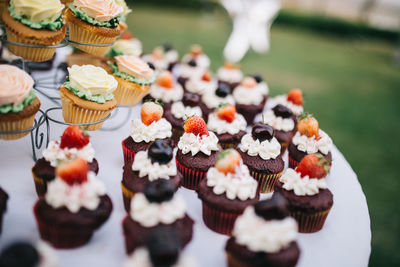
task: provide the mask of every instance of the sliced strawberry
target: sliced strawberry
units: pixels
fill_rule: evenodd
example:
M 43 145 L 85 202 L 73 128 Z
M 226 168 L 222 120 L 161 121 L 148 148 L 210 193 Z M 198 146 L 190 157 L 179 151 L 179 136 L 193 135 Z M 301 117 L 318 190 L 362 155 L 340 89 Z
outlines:
M 142 105 L 141 112 L 141 119 L 144 124 L 148 126 L 149 125 L 155 121 L 159 121 L 162 118 L 163 114 L 163 108 L 160 103 L 156 102 L 148 101 L 150 102 L 146 102 Z
M 209 71 L 205 71 L 202 76 L 201 78 L 203 81 L 210 82 L 212 79 L 211 73 Z
M 209 134 L 206 123 L 205 123 L 204 119 L 198 116 L 192 116 L 194 117 L 190 117 L 185 121 L 184 128 L 185 132 L 188 133 L 194 133 L 192 134 L 197 135 L 201 136 L 206 135 L 208 136 Z
M 230 104 L 220 104 L 216 111 L 217 116 L 222 120 L 224 120 L 228 122 L 228 123 L 232 123 L 236 117 L 236 108 L 234 105 Z
M 303 105 L 303 100 L 302 91 L 299 89 L 294 89 L 290 90 L 287 96 L 287 101 L 289 101 L 296 105 Z
M 56 175 L 68 184 L 71 185 L 77 184 L 81 184 L 87 181 L 88 178 L 89 166 L 88 162 L 81 158 L 76 158 L 73 160 L 64 162 L 57 167 L 56 170 Z
M 257 85 L 257 81 L 252 77 L 245 77 L 241 83 L 244 87 L 249 88 L 253 88 Z
M 307 176 L 311 178 L 316 178 L 320 179 L 326 177 L 330 170 L 331 162 L 326 159 L 319 153 L 315 154 L 310 154 L 305 156 L 300 162 L 296 169 L 296 172 L 300 173 L 302 177 Z
M 230 173 L 235 173 L 236 169 L 236 167 L 240 164 L 242 159 L 240 154 L 234 149 L 228 149 L 219 153 L 217 157 L 215 166 L 219 172 L 221 172 L 225 174 Z
M 306 113 L 302 115 L 297 125 L 297 128 L 300 133 L 308 137 L 313 137 L 318 138 L 319 134 L 319 125 L 317 120 L 310 114 Z
M 157 79 L 157 84 L 162 87 L 169 89 L 175 88 L 174 87 L 174 82 L 172 74 L 168 71 L 163 71 L 165 72 L 160 73 Z
M 85 146 L 90 142 L 89 135 L 83 130 L 79 127 L 75 125 L 71 125 L 66 128 L 61 138 L 60 148 L 74 148 L 79 149 Z

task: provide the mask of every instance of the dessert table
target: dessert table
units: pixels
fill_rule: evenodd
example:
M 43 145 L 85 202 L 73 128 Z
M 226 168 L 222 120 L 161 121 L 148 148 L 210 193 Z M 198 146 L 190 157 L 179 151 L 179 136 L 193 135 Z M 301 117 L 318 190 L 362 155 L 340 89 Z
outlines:
M 328 186 L 334 196 L 334 204 L 323 229 L 319 232 L 311 234 L 299 234 L 298 240 L 301 251 L 298 267 L 322 266 L 327 267 L 347 266 L 358 267 L 368 266 L 371 247 L 371 241 L 370 218 L 366 199 L 356 175 L 347 161 L 335 146 L 332 151 L 333 157 L 333 165 L 330 174 L 327 178 Z M 61 267 L 82 266 L 95 266 L 100 267 L 121 266 L 126 258 L 121 222 L 126 213 L 123 207 L 122 195 L 120 185 L 122 177 L 123 158 L 121 144 L 122 140 L 128 136 L 130 131 L 130 120 L 139 116 L 139 107 L 135 107 L 132 111 L 129 121 L 117 130 L 111 131 L 106 130 L 124 121 L 128 113 L 128 108 L 121 108 L 104 123 L 104 130 L 90 132 L 92 144 L 96 151 L 96 156 L 100 169 L 98 177 L 106 183 L 108 193 L 113 200 L 114 208 L 110 219 L 94 235 L 90 243 L 81 248 L 69 250 L 56 250 Z M 8 209 L 4 216 L 3 231 L 0 238 L 0 249 L 15 240 L 29 240 L 35 242 L 39 241 L 39 235 L 33 215 L 32 208 L 37 198 L 31 173 L 32 164 L 31 139 L 27 136 L 22 139 L 14 141 L 6 141 L 0 140 L 0 184 L 9 195 Z M 201 203 L 195 192 L 182 188 L 177 193 L 182 195 L 186 200 L 188 213 L 195 221 L 193 241 L 186 247 L 185 252 L 193 257 L 197 262 L 199 266 L 215 267 L 226 266 L 224 247 L 227 237 L 213 232 L 206 227 L 202 220 Z M 50 121 L 50 140 L 59 139 L 65 127 Z M 55 105 L 38 92 L 43 111 Z M 52 112 L 54 118 L 62 120 L 61 110 Z M 50 72 L 34 75 L 36 81 L 40 81 L 40 77 L 49 76 Z M 62 57 L 69 49 L 61 49 L 58 58 Z M 45 131 L 44 124 L 40 130 Z M 287 154 L 283 157 L 287 162 Z M 42 157 L 40 151 L 37 157 Z M 270 197 L 265 194 L 262 198 Z

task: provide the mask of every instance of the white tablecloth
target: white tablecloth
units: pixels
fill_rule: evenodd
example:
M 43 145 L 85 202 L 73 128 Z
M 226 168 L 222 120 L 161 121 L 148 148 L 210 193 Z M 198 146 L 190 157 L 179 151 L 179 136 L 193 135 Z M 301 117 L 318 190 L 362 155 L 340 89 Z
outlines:
M 299 234 L 298 240 L 301 250 L 301 255 L 298 265 L 300 267 L 322 266 L 327 267 L 347 266 L 356 267 L 364 267 L 368 265 L 371 246 L 370 218 L 365 197 L 356 175 L 341 153 L 334 147 L 333 152 L 333 165 L 331 173 L 327 179 L 329 188 L 334 196 L 334 204 L 323 229 L 319 233 L 309 234 Z M 99 131 L 91 133 L 91 141 L 96 151 L 96 157 L 99 162 L 100 170 L 98 177 L 106 183 L 108 193 L 113 200 L 114 208 L 112 215 L 100 230 L 96 232 L 89 244 L 79 249 L 57 251 L 60 262 L 60 267 L 83 267 L 95 266 L 100 267 L 121 266 L 126 257 L 121 222 L 126 214 L 123 205 L 120 185 L 123 161 L 121 141 L 129 135 L 130 122 L 115 132 Z M 34 163 L 32 159 L 30 140 L 28 136 L 16 141 L 0 141 L 0 184 L 9 194 L 8 210 L 4 217 L 3 232 L 0 239 L 0 249 L 15 240 L 30 240 L 34 242 L 39 241 L 39 236 L 33 215 L 32 208 L 37 198 L 30 170 Z M 224 248 L 227 237 L 214 233 L 205 226 L 202 220 L 201 203 L 195 192 L 181 188 L 178 192 L 187 200 L 188 213 L 195 221 L 193 241 L 184 250 L 198 261 L 198 266 L 216 267 L 225 266 L 225 257 Z M 120 109 L 117 115 L 105 123 L 104 127 L 115 125 L 125 117 L 128 109 Z M 51 122 L 51 139 L 59 139 L 65 127 Z M 43 109 L 55 106 L 39 94 Z M 139 117 L 139 109 L 135 108 L 131 118 Z M 53 113 L 61 119 L 61 111 Z

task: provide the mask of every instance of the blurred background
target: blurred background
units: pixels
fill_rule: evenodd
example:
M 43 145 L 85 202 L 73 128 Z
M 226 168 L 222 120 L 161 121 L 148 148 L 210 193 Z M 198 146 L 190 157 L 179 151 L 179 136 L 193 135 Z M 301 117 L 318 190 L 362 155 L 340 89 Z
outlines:
M 369 266 L 400 266 L 400 215 L 399 211 L 400 201 L 399 195 L 400 181 L 397 168 L 399 162 L 398 147 L 390 138 L 400 134 L 400 125 L 398 121 L 400 106 L 398 102 L 400 98 L 400 0 L 281 0 L 282 8 L 271 29 L 271 47 L 269 52 L 265 54 L 248 53 L 239 64 L 245 73 L 261 73 L 269 84 L 271 96 L 283 93 L 294 87 L 302 88 L 305 96 L 305 109 L 316 116 L 322 129 L 328 132 L 336 145 L 347 159 L 356 173 L 366 195 L 371 216 L 372 238 L 372 252 Z M 201 44 L 212 60 L 212 68 L 214 72 L 224 61 L 222 52 L 232 29 L 232 21 L 226 11 L 217 1 L 199 0 L 127 0 L 133 11 L 128 17 L 129 30 L 144 43 L 144 53 L 149 53 L 157 45 L 167 42 L 172 44 L 182 55 L 187 52 L 193 43 Z

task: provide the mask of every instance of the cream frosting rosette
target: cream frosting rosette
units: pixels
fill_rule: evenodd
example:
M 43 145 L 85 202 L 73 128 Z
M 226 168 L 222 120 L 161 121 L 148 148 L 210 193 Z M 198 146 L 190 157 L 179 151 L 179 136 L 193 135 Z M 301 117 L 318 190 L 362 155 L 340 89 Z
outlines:
M 115 57 L 115 58 L 119 71 L 140 79 L 143 79 L 148 80 L 152 78 L 154 73 L 152 69 L 148 66 L 148 64 L 138 57 L 134 56 L 122 55 L 124 56 L 119 56 Z
M 83 92 L 87 95 L 91 96 L 98 95 L 102 96 L 106 96 L 113 93 L 116 89 L 118 85 L 117 80 L 113 76 L 108 74 L 103 68 L 92 66 L 94 65 L 84 65 L 80 66 L 74 65 L 70 68 L 68 68 L 70 84 L 73 88 L 79 91 Z
M 21 16 L 27 17 L 31 22 L 38 23 L 44 21 L 53 21 L 57 20 L 60 16 L 64 7 L 59 0 L 13 0 L 9 3 L 14 7 L 14 13 Z
M 89 16 L 98 21 L 103 22 L 109 21 L 114 18 L 122 14 L 124 10 L 122 6 L 118 5 L 114 0 L 74 0 L 73 5 L 83 11 Z
M 116 4 L 122 7 L 123 9 L 122 15 L 126 17 L 129 13 L 131 13 L 132 10 L 129 8 L 125 1 L 126 0 L 115 0 Z
M 116 41 L 112 47 L 114 49 L 119 52 L 129 56 L 140 56 L 140 55 L 142 52 L 142 46 L 141 42 L 137 39 L 132 39 L 128 40 L 122 39 L 120 39 Z
M 11 104 L 15 106 L 21 104 L 31 91 L 34 85 L 34 81 L 30 75 L 24 71 L 14 66 L 8 65 L 0 65 L 0 106 Z

